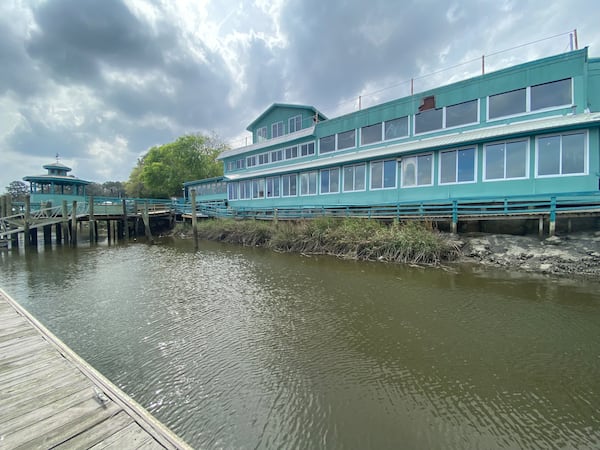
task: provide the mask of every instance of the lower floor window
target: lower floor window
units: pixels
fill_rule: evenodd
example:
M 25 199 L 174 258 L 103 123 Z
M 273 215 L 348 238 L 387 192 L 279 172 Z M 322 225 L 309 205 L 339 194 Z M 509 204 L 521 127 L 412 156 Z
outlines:
M 440 152 L 440 184 L 456 183 L 475 182 L 475 147 L 449 151 Z
M 432 185 L 433 158 L 433 154 L 428 154 L 422 155 L 402 158 L 402 187 L 410 187 L 428 185 Z
M 264 198 L 265 192 L 265 180 L 261 178 L 262 179 L 256 179 L 252 180 L 252 198 L 256 199 L 259 198 Z
M 359 165 L 345 166 L 343 169 L 343 191 L 346 192 L 357 191 L 361 191 L 365 190 L 366 164 L 357 164 Z
M 587 159 L 586 140 L 586 134 L 582 132 L 578 133 L 568 134 L 540 137 L 537 141 L 537 176 L 543 176 L 581 174 L 585 174 L 587 170 L 586 163 Z
M 330 193 L 335 193 L 339 192 L 339 175 L 340 173 L 339 168 L 333 168 L 329 169 L 321 170 L 321 194 Z
M 251 197 L 252 182 L 249 180 L 245 181 L 243 181 L 239 183 L 239 199 L 250 199 Z
M 238 198 L 238 183 L 236 182 L 231 182 L 233 183 L 228 183 L 227 187 L 228 195 L 228 200 L 237 200 Z
M 266 179 L 266 197 L 268 198 L 279 197 L 280 180 L 278 176 L 274 177 L 271 177 Z
M 397 163 L 395 159 L 393 160 L 378 161 L 370 163 L 371 169 L 371 181 L 370 185 L 371 189 L 377 189 L 392 188 L 396 187 L 396 169 Z
M 305 172 L 300 174 L 300 195 L 317 195 L 317 174 L 316 170 L 311 172 Z
M 282 197 L 297 196 L 297 174 L 291 174 L 289 175 L 284 175 L 280 178 L 282 178 Z
M 488 180 L 527 178 L 527 173 L 528 149 L 527 140 L 487 144 L 484 148 L 484 179 Z

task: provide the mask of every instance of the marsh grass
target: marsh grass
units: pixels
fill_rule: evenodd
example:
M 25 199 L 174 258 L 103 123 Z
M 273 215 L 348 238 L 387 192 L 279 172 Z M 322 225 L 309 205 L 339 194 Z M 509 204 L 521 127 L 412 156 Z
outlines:
M 251 220 L 238 221 L 229 219 L 219 219 L 203 221 L 198 224 L 198 236 L 203 239 L 221 241 L 248 246 L 262 246 L 278 251 L 312 254 L 325 254 L 351 259 L 423 264 L 436 264 L 455 259 L 461 253 L 458 245 L 446 235 L 440 233 L 432 228 L 430 224 L 412 221 L 408 222 L 387 224 L 367 219 L 349 219 L 320 218 L 312 220 L 295 222 L 271 222 Z

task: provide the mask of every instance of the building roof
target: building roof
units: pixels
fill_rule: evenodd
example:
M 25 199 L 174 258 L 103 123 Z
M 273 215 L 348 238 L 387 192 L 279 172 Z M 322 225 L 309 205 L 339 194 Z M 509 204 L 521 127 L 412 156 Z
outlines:
M 474 130 L 421 139 L 416 139 L 399 143 L 391 143 L 371 149 L 363 150 L 358 149 L 354 152 L 338 154 L 334 153 L 330 156 L 284 166 L 277 166 L 248 172 L 228 174 L 226 178 L 231 181 L 265 176 L 277 173 L 291 172 L 349 163 L 381 157 L 394 156 L 421 151 L 434 150 L 502 139 L 524 135 L 528 135 L 533 132 L 540 133 L 562 130 L 572 128 L 582 128 L 590 125 L 600 123 L 600 113 L 583 113 L 585 114 L 558 116 L 532 120 L 524 122 L 502 124 Z
M 56 163 L 52 163 L 44 165 L 43 168 L 49 170 L 53 169 L 57 169 L 66 172 L 68 172 L 72 170 L 71 168 L 58 162 L 54 162 Z
M 287 134 L 271 139 L 265 141 L 234 149 L 224 151 L 216 158 L 220 160 L 241 154 L 273 146 L 280 145 L 284 143 L 290 143 L 295 140 L 310 136 L 314 134 L 315 125 L 292 133 Z
M 246 131 L 252 131 L 255 124 L 264 118 L 268 114 L 273 110 L 279 108 L 288 108 L 309 110 L 318 115 L 319 120 L 327 120 L 327 117 L 316 109 L 315 107 L 307 105 L 288 104 L 280 103 L 274 103 L 269 107 L 261 114 L 251 123 L 247 126 Z

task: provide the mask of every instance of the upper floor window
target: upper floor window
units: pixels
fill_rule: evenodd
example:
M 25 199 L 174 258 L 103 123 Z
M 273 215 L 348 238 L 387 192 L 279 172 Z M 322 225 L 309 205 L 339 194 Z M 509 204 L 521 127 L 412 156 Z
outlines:
M 319 143 L 319 152 L 322 153 L 326 153 L 330 152 L 335 151 L 336 147 L 335 146 L 335 135 L 331 135 L 324 137 L 320 138 Z
M 301 156 L 307 156 L 314 155 L 315 153 L 315 145 L 314 141 L 309 143 L 301 144 L 300 146 L 301 152 Z
M 302 118 L 301 114 L 296 116 L 292 117 L 288 120 L 288 125 L 289 133 L 292 133 L 301 130 L 302 126 Z
M 394 119 L 384 122 L 384 139 L 387 140 L 399 138 L 408 136 L 408 116 L 403 117 Z
M 586 134 L 583 132 L 539 137 L 537 140 L 536 159 L 537 165 L 537 176 L 541 177 L 546 176 L 574 175 L 587 173 L 587 155 Z
M 285 148 L 285 159 L 290 159 L 297 158 L 298 156 L 298 146 L 295 146 L 291 147 Z
M 361 145 L 366 145 L 378 142 L 382 140 L 382 127 L 383 123 L 380 122 L 373 125 L 366 126 L 361 128 L 361 137 L 360 141 Z
M 258 154 L 258 163 L 259 165 L 268 164 L 269 162 L 269 153 Z
M 252 155 L 254 156 L 248 156 L 246 159 L 246 165 L 247 167 L 251 167 L 256 165 L 256 155 Z
M 283 122 L 281 121 L 272 124 L 271 137 L 274 138 L 281 136 L 285 133 L 284 132 Z
M 488 118 L 493 119 L 510 116 L 552 108 L 566 107 L 572 105 L 572 80 L 569 78 L 561 80 L 536 85 L 494 95 L 488 96 Z
M 321 154 L 349 148 L 356 146 L 356 131 L 357 130 L 353 129 L 348 131 L 343 132 L 333 135 L 323 137 L 319 139 L 319 151 Z
M 267 139 L 267 128 L 266 126 L 257 129 L 257 142 L 262 142 Z
M 423 133 L 437 130 L 471 124 L 478 122 L 478 99 L 477 99 L 441 108 L 428 110 L 415 114 L 414 118 L 415 122 L 415 134 Z
M 275 162 L 280 161 L 283 159 L 283 150 L 279 149 L 271 152 L 271 162 Z

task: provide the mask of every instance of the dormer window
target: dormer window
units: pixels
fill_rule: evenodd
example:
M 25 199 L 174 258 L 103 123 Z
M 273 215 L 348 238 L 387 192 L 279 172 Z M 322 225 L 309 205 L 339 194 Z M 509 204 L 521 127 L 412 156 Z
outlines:
M 288 122 L 289 122 L 288 125 L 289 133 L 292 133 L 298 131 L 302 129 L 302 116 L 300 115 L 296 115 L 298 116 L 291 117 Z
M 279 122 L 273 123 L 272 126 L 271 138 L 275 138 L 283 135 L 284 134 L 283 129 L 283 122 L 281 121 Z
M 267 140 L 267 127 L 262 127 L 257 129 L 257 142 L 262 142 L 266 140 Z

